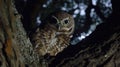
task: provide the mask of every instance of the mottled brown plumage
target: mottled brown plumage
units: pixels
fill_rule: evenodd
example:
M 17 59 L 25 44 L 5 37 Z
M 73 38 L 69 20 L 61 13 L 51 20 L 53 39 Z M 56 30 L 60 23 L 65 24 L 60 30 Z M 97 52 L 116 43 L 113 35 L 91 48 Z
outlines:
M 31 36 L 31 40 L 33 44 L 35 51 L 39 53 L 40 55 L 44 55 L 48 53 L 49 54 L 52 56 L 54 56 L 60 52 L 69 45 L 69 42 L 72 34 L 74 30 L 74 25 L 75 25 L 73 17 L 69 14 L 64 12 L 60 12 L 52 14 L 48 17 L 50 18 L 47 18 L 45 24 L 42 26 L 36 29 L 36 30 Z

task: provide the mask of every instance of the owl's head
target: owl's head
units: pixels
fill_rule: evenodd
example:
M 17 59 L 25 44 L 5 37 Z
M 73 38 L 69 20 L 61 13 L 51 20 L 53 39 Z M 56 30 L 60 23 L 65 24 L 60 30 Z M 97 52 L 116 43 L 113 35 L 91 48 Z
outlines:
M 51 14 L 52 20 L 55 20 L 51 22 L 53 23 L 51 24 L 54 24 L 58 31 L 57 34 L 64 34 L 71 35 L 72 34 L 74 30 L 75 24 L 73 17 L 69 14 L 65 12 L 56 12 L 58 13 L 54 13 L 52 16 Z

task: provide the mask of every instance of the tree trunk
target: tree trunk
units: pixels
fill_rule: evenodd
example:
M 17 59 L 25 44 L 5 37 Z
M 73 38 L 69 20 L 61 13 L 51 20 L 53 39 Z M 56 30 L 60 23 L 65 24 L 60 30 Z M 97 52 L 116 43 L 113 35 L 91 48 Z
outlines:
M 112 16 L 105 23 L 101 25 L 88 37 L 77 45 L 75 46 L 70 46 L 56 56 L 54 57 L 47 57 L 44 59 L 36 54 L 33 50 L 33 48 L 29 38 L 26 33 L 21 22 L 21 15 L 19 15 L 16 9 L 12 0 L 0 0 L 0 67 L 57 67 L 55 66 L 62 67 L 119 67 L 120 65 L 120 28 L 119 23 L 113 23 L 112 19 L 113 20 L 116 20 L 113 22 L 117 22 L 118 18 L 115 15 L 120 16 L 120 15 L 116 14 L 114 15 L 115 12 L 113 12 Z M 47 60 L 47 64 L 46 62 Z
M 31 42 L 30 41 L 28 36 L 27 36 L 22 24 L 20 19 L 21 17 L 18 13 L 16 9 L 12 0 L 0 0 L 0 67 L 24 67 L 28 66 L 28 67 L 30 66 L 31 67 L 35 66 L 36 67 L 41 65 L 39 61 L 39 59 L 38 55 L 34 53 Z

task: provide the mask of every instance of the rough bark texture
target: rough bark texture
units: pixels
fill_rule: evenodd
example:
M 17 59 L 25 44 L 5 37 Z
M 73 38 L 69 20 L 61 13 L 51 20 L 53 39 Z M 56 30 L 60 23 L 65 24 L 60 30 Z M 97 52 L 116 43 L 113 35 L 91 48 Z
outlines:
M 94 33 L 87 38 L 75 46 L 70 46 L 62 52 L 60 53 L 55 57 L 45 57 L 46 59 L 44 62 L 43 57 L 39 57 L 33 50 L 32 45 L 24 29 L 20 19 L 21 17 L 18 13 L 14 6 L 14 2 L 13 4 L 12 0 L 0 0 L 0 67 L 48 67 L 48 65 L 49 64 L 49 67 L 57 67 L 55 66 L 62 67 L 119 67 L 120 65 L 120 25 L 118 18 L 120 15 L 117 13 L 113 12 L 112 16 L 108 20 L 110 21 L 105 21 L 108 23 L 105 23 L 97 28 L 97 31 L 96 29 Z M 48 64 L 47 63 L 46 65 L 46 61 L 48 62 Z M 114 24 L 113 22 L 112 20 L 114 20 Z
M 40 64 L 38 55 L 34 53 L 31 42 L 30 43 L 29 36 L 28 38 L 24 29 L 20 20 L 21 16 L 18 13 L 14 6 L 14 2 L 13 4 L 12 0 L 0 0 L 0 67 L 24 67 L 28 66 L 33 67 L 33 66 L 38 67 L 36 66 L 40 66 L 43 64 Z

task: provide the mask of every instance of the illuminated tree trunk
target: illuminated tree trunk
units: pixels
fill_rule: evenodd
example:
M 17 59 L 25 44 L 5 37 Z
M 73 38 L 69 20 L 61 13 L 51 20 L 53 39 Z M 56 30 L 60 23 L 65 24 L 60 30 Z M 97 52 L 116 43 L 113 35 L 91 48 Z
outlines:
M 34 53 L 31 42 L 30 41 L 28 37 L 27 36 L 22 24 L 20 19 L 21 17 L 16 10 L 16 7 L 15 9 L 14 4 L 12 0 L 0 0 L 0 67 L 24 67 L 28 66 L 32 67 L 36 67 L 42 65 L 39 62 L 38 55 Z

